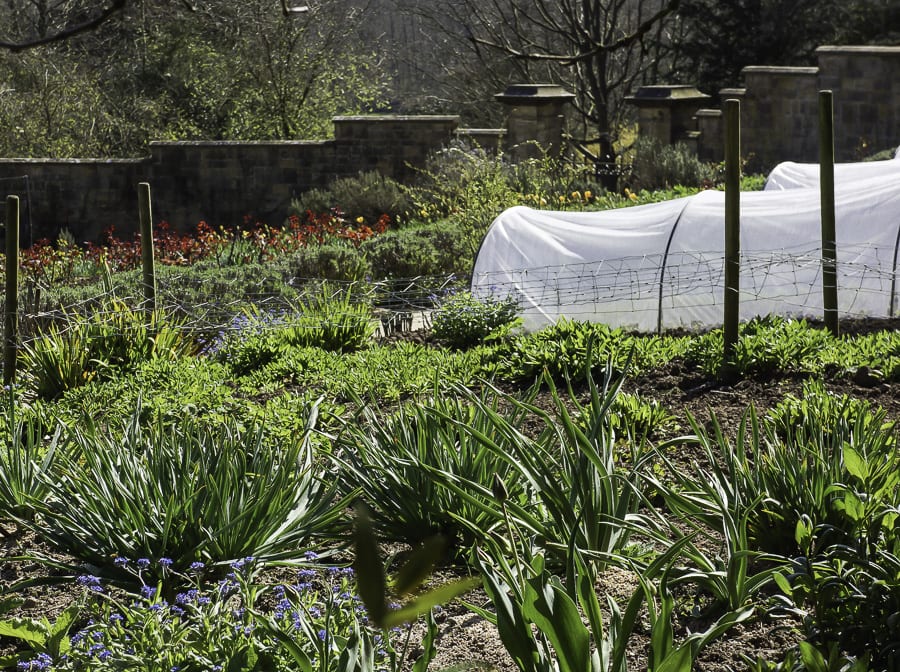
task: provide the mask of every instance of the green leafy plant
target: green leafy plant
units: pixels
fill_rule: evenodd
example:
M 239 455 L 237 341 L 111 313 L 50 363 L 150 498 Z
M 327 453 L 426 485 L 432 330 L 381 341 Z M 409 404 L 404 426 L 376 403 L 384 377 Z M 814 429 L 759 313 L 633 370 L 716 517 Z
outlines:
M 892 669 L 900 659 L 900 631 L 895 614 L 900 610 L 900 536 L 898 532 L 898 486 L 900 482 L 899 461 L 893 437 L 870 436 L 854 444 L 844 442 L 841 453 L 846 475 L 842 482 L 832 485 L 831 492 L 835 498 L 833 519 L 818 524 L 807 516 L 798 521 L 795 535 L 801 554 L 789 572 L 779 577 L 778 584 L 793 611 L 803 616 L 811 639 L 820 650 L 847 652 L 877 669 Z M 818 664 L 824 659 L 820 651 L 811 651 L 808 656 Z
M 32 519 L 34 515 L 33 502 L 43 500 L 47 494 L 46 480 L 40 475 L 52 473 L 60 433 L 59 429 L 45 440 L 44 432 L 47 421 L 42 410 L 32 411 L 26 415 L 18 409 L 15 389 L 9 389 L 9 405 L 6 417 L 7 426 L 0 443 L 0 519 Z
M 110 299 L 102 304 L 87 321 L 87 337 L 93 362 L 100 371 L 109 367 L 128 368 L 139 362 L 160 358 L 171 359 L 196 354 L 198 348 L 193 336 L 185 330 L 184 325 L 168 317 L 160 310 L 146 311 L 132 308 L 120 299 Z
M 652 456 L 643 444 L 630 445 L 630 454 L 623 457 L 610 424 L 610 411 L 622 382 L 614 380 L 611 369 L 607 368 L 601 387 L 589 372 L 585 372 L 588 395 L 587 403 L 581 401 L 570 386 L 563 396 L 547 374 L 542 382 L 550 391 L 551 406 L 549 410 L 507 396 L 505 401 L 522 414 L 534 418 L 540 425 L 537 436 L 527 435 L 496 421 L 489 432 L 478 431 L 474 434 L 481 443 L 509 461 L 513 471 L 511 477 L 527 481 L 531 500 L 523 505 L 514 498 L 504 498 L 504 505 L 517 528 L 538 539 L 546 551 L 548 563 L 565 559 L 567 550 L 573 544 L 590 556 L 594 571 L 599 571 L 610 556 L 626 549 L 633 529 L 639 528 L 648 536 L 662 529 L 643 492 L 641 472 L 644 462 Z M 471 504 L 491 513 L 497 507 L 485 504 L 493 494 L 491 489 L 470 481 L 446 479 L 440 482 Z
M 584 371 L 586 367 L 600 369 L 606 361 L 612 362 L 613 366 L 621 369 L 628 356 L 628 339 L 621 330 L 611 328 L 604 324 L 583 322 L 562 319 L 554 325 L 534 333 L 521 335 L 498 346 L 490 355 L 492 372 L 505 379 L 517 381 L 530 381 L 542 376 L 545 369 L 555 380 L 560 380 L 574 372 Z M 588 361 L 588 347 L 590 343 L 592 360 Z
M 68 654 L 71 648 L 69 634 L 81 614 L 80 605 L 74 604 L 62 611 L 52 623 L 45 616 L 39 619 L 17 618 L 0 619 L 0 635 L 18 642 L 23 646 L 23 650 L 10 654 L 0 656 L 0 668 L 7 669 L 15 666 L 19 669 L 47 669 L 50 662 Z M 22 602 L 18 599 L 7 597 L 0 604 L 0 613 L 4 613 Z M 37 661 L 37 665 L 29 666 L 31 661 Z
M 516 203 L 517 195 L 510 183 L 510 170 L 508 164 L 501 155 L 458 142 L 435 154 L 420 173 L 417 183 L 410 191 L 410 197 L 414 204 L 413 211 L 420 218 L 426 220 L 447 217 L 461 231 L 466 241 L 470 254 L 474 255 L 487 228 L 502 210 Z
M 682 143 L 668 144 L 654 138 L 642 136 L 637 141 L 633 149 L 632 175 L 630 181 L 632 187 L 636 189 L 647 189 L 670 188 L 676 185 L 691 187 L 711 186 L 716 180 L 715 168 L 698 160 L 695 153 Z
M 211 348 L 217 359 L 228 364 L 238 376 L 259 370 L 295 348 L 315 347 L 334 352 L 352 352 L 369 344 L 376 328 L 372 317 L 371 308 L 364 294 L 362 299 L 355 295 L 353 285 L 341 288 L 325 283 L 303 300 L 291 304 L 287 310 L 266 311 L 254 306 L 247 308 L 244 313 L 233 320 L 227 332 L 223 333 Z
M 841 338 L 840 347 L 823 353 L 823 363 L 827 366 L 851 375 L 857 375 L 864 370 L 868 376 L 876 380 L 895 381 L 900 379 L 900 331 L 896 330 L 880 330 L 870 333 Z
M 754 319 L 740 325 L 739 336 L 731 364 L 738 374 L 771 375 L 778 371 L 785 372 L 816 372 L 823 351 L 833 345 L 834 337 L 826 330 L 813 328 L 804 320 L 787 319 L 775 316 Z M 722 371 L 723 363 L 722 331 L 718 329 L 693 339 L 686 351 L 685 358 L 689 364 L 699 366 L 703 371 L 715 375 Z
M 452 544 L 466 548 L 476 539 L 492 533 L 500 519 L 499 509 L 492 506 L 493 498 L 470 494 L 478 500 L 477 505 L 440 485 L 444 480 L 480 485 L 483 491 L 489 489 L 495 474 L 508 475 L 514 471 L 502 453 L 506 435 L 516 435 L 522 418 L 513 411 L 505 414 L 498 409 L 503 397 L 493 395 L 487 398 L 467 396 L 446 398 L 437 397 L 403 405 L 394 413 L 386 416 L 363 405 L 362 415 L 348 421 L 338 437 L 339 457 L 346 489 L 361 487 L 364 498 L 372 508 L 375 528 L 388 539 L 415 542 L 440 533 Z M 520 480 L 512 492 L 517 501 L 525 504 L 525 482 Z M 484 445 L 481 437 L 493 437 L 494 445 Z
M 343 240 L 335 240 L 301 248 L 289 256 L 284 262 L 292 279 L 301 281 L 322 280 L 360 282 L 372 274 L 372 269 L 365 249 Z M 376 236 L 373 241 L 379 240 L 382 236 Z
M 654 478 L 654 485 L 666 500 L 670 508 L 693 520 L 705 520 L 711 527 L 720 523 L 724 503 L 735 521 L 740 522 L 746 514 L 747 533 L 754 548 L 782 556 L 791 556 L 797 549 L 795 534 L 797 523 L 806 516 L 814 526 L 827 523 L 839 530 L 841 517 L 835 487 L 847 480 L 848 470 L 843 456 L 861 451 L 867 446 L 875 453 L 884 454 L 894 442 L 892 426 L 861 414 L 852 424 L 811 413 L 786 436 L 780 436 L 775 425 L 759 422 L 752 406 L 742 419 L 734 442 L 727 441 L 716 418 L 712 419 L 712 437 L 691 418 L 691 424 L 704 457 L 703 464 L 695 464 L 690 472 L 682 471 L 661 452 L 660 457 L 668 466 L 668 475 L 678 487 L 671 487 Z M 697 471 L 708 475 L 699 479 L 695 476 Z
M 301 214 L 310 211 L 318 213 L 338 210 L 350 220 L 355 220 L 359 217 L 370 223 L 377 221 L 379 217 L 386 214 L 396 222 L 410 210 L 411 205 L 407 196 L 398 182 L 375 171 L 360 172 L 357 176 L 340 178 L 331 182 L 327 189 L 316 189 L 307 191 L 292 203 L 292 211 Z
M 194 336 L 186 330 L 183 323 L 168 317 L 160 311 L 145 311 L 131 308 L 122 300 L 110 299 L 95 308 L 88 317 L 73 313 L 65 316 L 62 324 L 52 324 L 34 340 L 23 344 L 22 361 L 24 372 L 32 381 L 38 395 L 44 399 L 55 399 L 65 392 L 88 382 L 98 375 L 109 375 L 111 369 L 131 368 L 141 362 L 157 359 L 173 359 L 196 354 L 199 348 Z
M 451 223 L 443 221 L 427 225 L 405 226 L 401 229 L 391 230 L 362 242 L 359 248 L 370 264 L 372 276 L 377 279 L 394 278 L 413 278 L 421 276 L 446 276 L 454 273 L 465 276 L 470 272 L 474 258 L 458 228 Z
M 119 557 L 118 564 L 133 576 L 140 589 L 132 593 L 111 589 L 97 576 L 83 575 L 77 580 L 85 592 L 77 608 L 85 625 L 75 633 L 65 651 L 49 653 L 29 659 L 29 654 L 22 655 L 24 669 L 82 670 L 115 670 L 137 668 L 151 672 L 167 672 L 178 669 L 290 672 L 297 670 L 324 672 L 355 669 L 361 672 L 398 671 L 409 662 L 411 627 L 380 630 L 372 621 L 360 601 L 352 569 L 314 565 L 316 553 L 308 552 L 305 566 L 284 582 L 261 584 L 253 581 L 259 562 L 251 557 L 232 562 L 226 577 L 215 583 L 207 579 L 209 568 L 198 562 L 179 569 L 168 558 L 127 560 Z M 413 668 L 422 672 L 431 658 L 426 651 Z M 433 619 L 429 618 L 426 642 L 437 634 Z M 158 582 L 147 581 L 154 567 L 162 568 Z
M 610 412 L 611 427 L 619 433 L 638 440 L 651 437 L 668 428 L 675 426 L 675 416 L 657 401 L 645 399 L 640 395 L 620 392 L 616 397 Z
M 210 424 L 187 417 L 175 425 L 155 421 L 146 428 L 141 427 L 139 409 L 122 428 L 100 428 L 83 418 L 81 426 L 64 430 L 56 475 L 44 478 L 47 492 L 44 502 L 35 502 L 36 519 L 22 522 L 53 545 L 99 567 L 110 568 L 113 556 L 141 557 L 163 554 L 182 567 L 198 560 L 223 562 L 251 555 L 263 559 L 296 557 L 318 534 L 334 533 L 347 500 L 337 497 L 335 487 L 320 481 L 312 439 L 318 411 L 315 403 L 306 409 L 307 428 L 290 443 L 272 441 L 264 427 L 252 423 L 245 426 L 227 417 Z
M 765 419 L 767 423 L 771 424 L 780 437 L 789 437 L 809 421 L 818 422 L 826 433 L 832 431 L 846 433 L 859 422 L 868 431 L 884 431 L 889 434 L 893 424 L 887 422 L 884 410 L 874 408 L 868 400 L 855 398 L 845 394 L 839 395 L 829 392 L 822 381 L 818 379 L 803 381 L 800 396 L 789 395 L 767 413 Z
M 75 319 L 66 326 L 52 325 L 34 340 L 24 342 L 20 353 L 22 374 L 34 387 L 36 393 L 40 398 L 50 400 L 55 399 L 67 391 L 89 382 L 97 373 L 95 363 L 91 361 L 89 330 L 85 322 Z
M 471 577 L 445 582 L 417 595 L 404 605 L 392 605 L 392 595 L 388 590 L 388 579 L 385 574 L 376 538 L 365 508 L 357 505 L 354 533 L 354 565 L 361 597 L 373 622 L 377 625 L 385 628 L 415 621 L 420 616 L 476 587 L 480 581 Z M 446 539 L 441 535 L 435 535 L 424 540 L 421 546 L 415 549 L 389 583 L 394 595 L 406 596 L 416 591 L 443 558 L 446 550 Z
M 476 297 L 466 290 L 453 294 L 442 300 L 433 315 L 432 330 L 435 337 L 456 348 L 463 348 L 478 344 L 490 338 L 506 334 L 518 324 L 516 316 L 518 308 L 516 301 L 512 298 L 502 300 Z
M 647 670 L 689 672 L 699 650 L 751 614 L 748 608 L 726 612 L 705 631 L 694 633 L 675 646 L 672 623 L 675 601 L 666 584 L 666 569 L 680 551 L 680 543 L 670 544 L 650 562 L 642 565 L 637 573 L 639 584 L 623 612 L 616 601 L 607 596 L 608 619 L 604 619 L 596 589 L 596 567 L 594 555 L 582 549 L 574 542 L 575 530 L 563 530 L 562 535 L 572 538 L 565 551 L 565 581 L 549 571 L 541 550 L 534 547 L 534 537 L 518 526 L 504 505 L 507 534 L 513 548 L 511 562 L 506 547 L 489 540 L 477 553 L 477 566 L 483 577 L 485 590 L 493 606 L 493 611 L 473 605 L 469 607 L 496 625 L 505 647 L 519 669 L 529 672 L 627 672 L 626 652 L 628 644 L 640 624 L 640 609 L 645 606 L 649 617 L 650 645 Z M 493 491 L 502 505 L 505 501 L 503 482 L 498 478 Z M 628 561 L 614 554 L 606 559 Z M 618 524 L 628 527 L 629 521 L 619 519 Z

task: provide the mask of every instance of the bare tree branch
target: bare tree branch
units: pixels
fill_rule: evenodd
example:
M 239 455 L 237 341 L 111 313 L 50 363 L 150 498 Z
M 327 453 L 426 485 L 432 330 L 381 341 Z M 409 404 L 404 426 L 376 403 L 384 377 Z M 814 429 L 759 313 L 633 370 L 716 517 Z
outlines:
M 67 26 L 49 35 L 31 38 L 16 42 L 0 40 L 0 49 L 5 49 L 14 53 L 44 45 L 62 41 L 83 33 L 89 32 L 99 27 L 128 5 L 128 0 L 112 0 L 112 2 L 93 17 L 82 22 Z

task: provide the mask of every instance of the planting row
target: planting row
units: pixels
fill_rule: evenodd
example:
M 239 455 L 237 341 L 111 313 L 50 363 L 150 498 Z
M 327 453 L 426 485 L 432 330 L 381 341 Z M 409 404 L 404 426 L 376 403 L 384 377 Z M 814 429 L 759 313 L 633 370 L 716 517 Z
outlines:
M 690 337 L 635 337 L 597 325 L 566 323 L 534 335 L 515 335 L 503 319 L 496 340 L 457 350 L 409 344 L 376 347 L 368 337 L 371 321 L 340 305 L 345 319 L 314 323 L 308 315 L 252 315 L 202 356 L 178 347 L 121 350 L 122 341 L 91 337 L 90 379 L 52 395 L 36 384 L 38 367 L 26 356 L 22 384 L 10 391 L 0 488 L 4 526 L 32 533 L 69 559 L 46 562 L 82 586 L 83 596 L 54 622 L 7 619 L 3 632 L 24 642 L 14 659 L 25 669 L 258 669 L 291 670 L 400 669 L 407 630 L 390 631 L 421 613 L 426 620 L 414 636 L 425 643 L 418 670 L 428 664 L 436 631 L 431 608 L 471 585 L 454 581 L 419 594 L 413 590 L 435 561 L 451 562 L 460 576 L 476 575 L 488 599 L 464 604 L 496 625 L 510 657 L 521 670 L 624 670 L 636 640 L 646 651 L 649 670 L 688 670 L 707 644 L 728 635 L 735 623 L 784 616 L 797 626 L 801 642 L 780 661 L 747 660 L 752 669 L 889 669 L 897 662 L 899 595 L 897 426 L 870 402 L 829 394 L 814 380 L 761 417 L 749 408 L 736 435 L 669 413 L 656 402 L 620 391 L 622 371 L 638 376 L 677 358 L 696 370 L 715 370 L 716 333 Z M 737 362 L 745 375 L 831 370 L 837 375 L 866 367 L 872 377 L 896 381 L 900 344 L 895 331 L 837 339 L 802 322 L 763 319 L 744 326 Z M 424 545 L 416 563 L 387 581 L 366 521 L 379 538 Z M 628 572 L 636 587 L 623 604 L 596 594 L 597 579 L 612 569 Z M 137 319 L 125 343 L 156 342 L 163 327 Z M 297 566 L 294 577 L 272 583 L 261 570 L 282 564 Z M 356 502 L 367 508 L 351 544 L 349 507 Z M 78 318 L 53 336 L 63 344 L 80 330 Z M 469 328 L 448 309 L 446 336 Z M 493 386 L 536 380 L 517 394 Z M 499 307 L 487 305 L 477 322 L 494 320 Z M 355 576 L 345 568 L 349 552 L 360 558 Z M 463 295 L 464 316 L 480 309 Z M 703 627 L 684 630 L 688 614 Z M 13 596 L 31 580 L 6 588 Z

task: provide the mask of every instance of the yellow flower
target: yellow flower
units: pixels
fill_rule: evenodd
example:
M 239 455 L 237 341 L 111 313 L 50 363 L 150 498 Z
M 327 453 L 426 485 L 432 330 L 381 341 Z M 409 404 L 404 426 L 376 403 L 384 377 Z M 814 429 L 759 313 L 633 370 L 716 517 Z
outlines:
M 561 194 L 558 198 L 559 202 L 561 203 L 565 203 L 566 199 L 566 197 L 562 195 Z
M 592 196 L 592 192 L 590 190 L 586 190 L 584 193 L 584 199 L 586 200 L 590 200 Z
M 581 200 L 581 196 L 580 192 L 574 190 L 571 194 L 571 198 L 574 200 Z
M 624 191 L 625 195 L 631 200 L 633 201 L 637 201 L 638 199 L 637 195 L 629 189 L 627 187 Z
M 356 218 L 356 223 L 359 224 L 363 224 L 364 222 L 364 217 L 362 216 L 360 216 Z

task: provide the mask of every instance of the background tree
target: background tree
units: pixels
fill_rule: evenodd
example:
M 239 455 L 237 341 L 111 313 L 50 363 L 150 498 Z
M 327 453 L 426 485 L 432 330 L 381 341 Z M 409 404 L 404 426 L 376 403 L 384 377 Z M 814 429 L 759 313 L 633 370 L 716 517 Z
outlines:
M 195 0 L 190 4 L 168 0 L 132 0 L 100 28 L 19 52 L 0 53 L 0 121 L 16 132 L 0 138 L 0 154 L 11 156 L 125 156 L 145 153 L 147 141 L 171 139 L 232 139 L 317 138 L 329 135 L 334 114 L 378 110 L 388 98 L 377 45 L 353 39 L 368 15 L 366 4 L 324 3 L 303 14 L 282 12 L 275 0 L 251 0 L 235 4 L 227 0 Z M 56 27 L 75 21 L 76 7 L 70 2 L 52 23 Z M 11 17 L 24 2 L 0 3 L 0 21 Z M 20 16 L 19 34 L 34 34 L 38 13 L 34 13 L 29 24 Z
M 678 42 L 680 70 L 679 77 L 684 81 L 696 82 L 704 92 L 717 96 L 720 89 L 740 85 L 741 69 L 749 65 L 815 65 L 815 48 L 825 44 L 851 44 L 896 43 L 900 37 L 900 4 L 895 0 L 866 0 L 858 2 L 843 0 L 733 0 L 729 2 L 714 0 L 682 0 L 678 13 L 682 35 Z
M 518 81 L 538 81 L 560 83 L 576 94 L 575 104 L 581 135 L 617 136 L 626 113 L 622 99 L 640 84 L 660 77 L 669 69 L 666 61 L 675 11 L 680 0 L 463 0 L 438 6 L 426 0 L 406 0 L 400 3 L 405 12 L 428 22 L 430 32 L 444 37 L 453 48 L 454 62 L 470 64 L 456 68 L 472 77 L 468 81 L 490 81 L 493 94 Z M 472 70 L 489 75 L 472 76 Z M 453 78 L 443 77 L 442 84 Z

